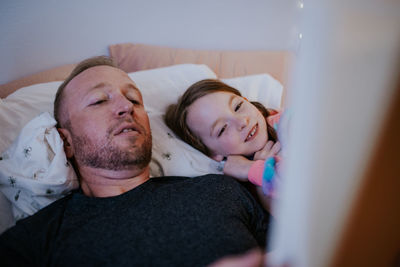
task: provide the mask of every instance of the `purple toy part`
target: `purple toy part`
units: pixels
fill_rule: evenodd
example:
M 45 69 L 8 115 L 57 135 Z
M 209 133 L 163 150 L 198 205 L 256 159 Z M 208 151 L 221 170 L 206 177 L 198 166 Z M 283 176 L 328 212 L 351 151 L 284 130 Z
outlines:
M 275 167 L 276 161 L 274 157 L 271 157 L 266 160 L 264 165 L 263 180 L 262 185 L 263 191 L 265 195 L 271 195 L 273 191 L 273 180 L 275 173 Z

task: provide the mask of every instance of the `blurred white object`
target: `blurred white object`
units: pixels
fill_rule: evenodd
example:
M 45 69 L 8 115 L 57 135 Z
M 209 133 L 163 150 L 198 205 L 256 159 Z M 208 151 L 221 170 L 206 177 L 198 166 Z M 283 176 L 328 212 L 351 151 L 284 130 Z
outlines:
M 400 53 L 400 1 L 307 1 L 303 11 L 302 38 L 293 78 L 288 89 L 288 105 L 293 111 L 287 163 L 283 176 L 282 197 L 275 207 L 277 219 L 272 238 L 272 246 L 277 251 L 268 259 L 271 266 L 281 266 L 285 264 L 298 267 L 311 267 L 328 266 L 332 263 L 332 259 L 360 187 L 368 163 L 389 105 L 389 101 L 393 95 L 398 73 L 398 57 Z

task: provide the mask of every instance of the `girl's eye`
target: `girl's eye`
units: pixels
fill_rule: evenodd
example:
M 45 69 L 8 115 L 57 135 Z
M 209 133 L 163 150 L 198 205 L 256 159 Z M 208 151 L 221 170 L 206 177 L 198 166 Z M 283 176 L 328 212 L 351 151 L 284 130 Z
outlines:
M 222 135 L 226 128 L 226 125 L 224 125 L 222 129 L 219 131 L 218 136 L 219 137 Z
M 243 103 L 243 101 L 242 101 L 236 105 L 234 109 L 235 113 L 236 112 L 239 110 Z

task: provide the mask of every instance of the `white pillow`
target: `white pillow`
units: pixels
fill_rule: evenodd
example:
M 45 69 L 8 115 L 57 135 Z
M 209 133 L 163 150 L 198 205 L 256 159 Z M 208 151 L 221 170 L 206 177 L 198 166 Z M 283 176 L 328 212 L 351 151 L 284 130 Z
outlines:
M 265 107 L 275 109 L 280 109 L 281 99 L 283 91 L 283 87 L 281 83 L 268 74 L 257 74 L 255 75 L 251 75 L 240 77 L 233 78 L 229 79 L 220 79 L 225 83 L 239 90 L 242 94 L 245 97 L 251 101 L 257 101 L 264 105 Z
M 17 137 L 24 126 L 31 120 L 42 112 L 48 112 L 53 115 L 53 104 L 56 91 L 61 82 L 50 82 L 48 83 L 38 84 L 22 88 L 16 91 L 4 99 L 0 99 L 0 124 L 1 130 L 0 137 L 0 153 L 3 153 L 12 143 Z
M 68 193 L 70 191 L 78 187 L 78 180 L 73 168 L 67 160 L 60 135 L 55 127 L 56 122 L 52 115 L 47 112 L 43 112 L 32 120 L 23 128 L 18 137 L 7 151 L 2 154 L 0 162 L 0 188 L 2 192 L 13 204 L 13 208 L 14 218 L 17 220 L 33 214 L 40 209 Z
M 167 175 L 195 176 L 208 173 L 219 173 L 223 170 L 218 163 L 199 152 L 177 138 L 165 124 L 162 117 L 168 105 L 176 102 L 179 96 L 193 83 L 203 79 L 213 79 L 217 78 L 214 72 L 205 65 L 183 64 L 156 69 L 141 71 L 128 74 L 135 81 L 142 93 L 146 109 L 149 115 L 153 138 L 153 157 L 150 165 L 152 176 Z M 13 142 L 26 124 L 41 113 L 46 111 L 53 115 L 53 102 L 56 91 L 61 82 L 52 82 L 21 88 L 4 99 L 0 99 L 0 124 L 1 128 L 0 137 L 0 151 L 3 155 L 6 150 Z M 222 80 L 228 84 L 238 89 L 250 100 L 256 100 L 271 108 L 278 108 L 281 101 L 282 85 L 269 75 L 264 74 Z M 26 133 L 19 138 L 28 140 L 33 134 Z M 6 194 L 9 200 L 15 205 L 14 197 Z M 65 172 L 65 177 L 69 176 Z
M 217 79 L 216 75 L 207 65 L 184 64 L 167 67 L 135 72 L 129 74 L 132 80 L 136 83 L 142 94 L 145 107 L 148 112 L 164 112 L 166 108 L 170 103 L 174 103 L 183 92 L 192 84 L 203 79 Z

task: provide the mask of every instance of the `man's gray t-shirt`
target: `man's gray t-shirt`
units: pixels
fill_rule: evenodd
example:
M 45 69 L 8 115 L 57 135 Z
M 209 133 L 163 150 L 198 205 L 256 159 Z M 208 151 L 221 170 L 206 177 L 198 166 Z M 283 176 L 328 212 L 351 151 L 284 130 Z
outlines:
M 203 266 L 227 255 L 242 253 L 256 246 L 265 247 L 269 220 L 269 216 L 244 187 L 230 177 L 219 175 L 208 175 L 194 178 L 178 177 L 169 177 L 153 178 L 139 186 L 119 196 L 103 198 L 94 198 L 88 197 L 77 191 L 43 209 L 36 214 L 23 220 L 0 236 L 0 256 L 3 266 L 25 264 L 31 266 L 40 265 L 75 266 L 79 265 L 86 266 Z

